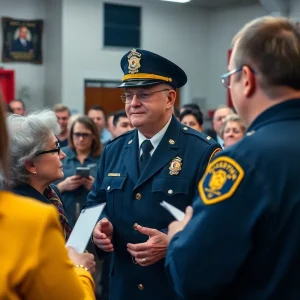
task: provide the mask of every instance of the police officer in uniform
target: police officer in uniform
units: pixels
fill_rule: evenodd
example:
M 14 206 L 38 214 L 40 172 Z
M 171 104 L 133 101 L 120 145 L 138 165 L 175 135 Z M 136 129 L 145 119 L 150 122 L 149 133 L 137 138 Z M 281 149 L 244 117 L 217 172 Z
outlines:
M 172 115 L 176 94 L 176 89 L 181 87 L 188 81 L 185 72 L 172 62 L 158 55 L 142 49 L 134 49 L 123 56 L 120 64 L 124 74 L 122 86 L 125 90 L 121 97 L 125 105 L 126 112 L 131 123 L 136 129 L 124 134 L 110 142 L 104 149 L 94 186 L 88 197 L 87 207 L 106 202 L 106 208 L 94 230 L 92 239 L 100 256 L 113 251 L 110 275 L 110 300 L 154 300 L 179 299 L 169 285 L 164 269 L 165 256 L 168 242 L 167 233 L 168 224 L 175 219 L 159 204 L 165 200 L 183 211 L 191 203 L 197 194 L 197 183 L 204 173 L 210 159 L 220 148 L 219 144 L 207 136 L 179 123 Z
M 209 165 L 199 184 L 200 199 L 195 202 L 194 209 L 188 207 L 185 219 L 180 222 L 173 222 L 169 227 L 170 242 L 166 259 L 166 269 L 176 291 L 183 299 L 280 300 L 293 300 L 300 299 L 300 197 L 299 178 L 300 162 L 299 158 L 300 148 L 300 32 L 298 24 L 285 18 L 263 17 L 246 24 L 233 40 L 233 50 L 229 65 L 229 72 L 222 76 L 223 81 L 230 89 L 233 102 L 238 113 L 249 128 L 244 138 L 236 144 L 217 154 Z

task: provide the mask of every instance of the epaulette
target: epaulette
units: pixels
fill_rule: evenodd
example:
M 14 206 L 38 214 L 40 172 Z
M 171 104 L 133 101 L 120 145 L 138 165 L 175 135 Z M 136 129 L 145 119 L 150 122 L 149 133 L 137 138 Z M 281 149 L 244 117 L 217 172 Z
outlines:
M 134 129 L 129 131 L 128 131 L 124 133 L 119 136 L 108 142 L 107 143 L 105 146 L 106 146 L 113 143 L 118 140 L 121 139 L 125 138 L 126 136 L 133 133 L 136 129 Z
M 209 144 L 212 145 L 217 143 L 214 139 L 207 135 L 201 132 L 197 131 L 192 128 L 188 126 L 182 126 L 181 129 L 185 134 L 190 134 L 198 137 Z

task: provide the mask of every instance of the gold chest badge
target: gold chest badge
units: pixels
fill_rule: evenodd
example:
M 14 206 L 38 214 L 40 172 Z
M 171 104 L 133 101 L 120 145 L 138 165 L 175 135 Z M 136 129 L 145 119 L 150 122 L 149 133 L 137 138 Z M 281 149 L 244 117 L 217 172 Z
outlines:
M 178 175 L 182 168 L 182 159 L 180 157 L 176 157 L 171 161 L 169 169 L 170 170 L 169 174 L 172 175 Z
M 129 54 L 127 57 L 128 57 L 128 72 L 132 74 L 137 73 L 138 73 L 139 69 L 141 66 L 140 62 L 142 54 L 136 51 L 136 49 L 133 49 Z

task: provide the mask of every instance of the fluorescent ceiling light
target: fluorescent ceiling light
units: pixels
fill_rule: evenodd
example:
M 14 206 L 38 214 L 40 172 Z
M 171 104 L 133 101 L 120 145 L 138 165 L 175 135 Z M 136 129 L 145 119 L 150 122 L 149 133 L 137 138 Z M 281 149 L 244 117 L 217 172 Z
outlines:
M 181 3 L 186 3 L 192 1 L 190 0 L 161 0 L 164 1 L 172 2 Z

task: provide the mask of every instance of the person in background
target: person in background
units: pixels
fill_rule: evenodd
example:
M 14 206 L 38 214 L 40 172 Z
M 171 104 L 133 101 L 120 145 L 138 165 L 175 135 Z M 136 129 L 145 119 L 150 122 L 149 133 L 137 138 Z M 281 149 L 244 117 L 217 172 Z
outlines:
M 67 126 L 68 136 L 69 139 L 69 134 L 72 126 L 74 122 L 75 122 L 77 118 L 83 116 L 83 115 L 78 113 L 76 114 L 72 114 L 69 118 Z
M 94 283 L 91 274 L 95 269 L 94 255 L 87 253 L 80 254 L 70 247 L 66 249 L 58 218 L 58 213 L 52 205 L 45 204 L 29 198 L 14 194 L 8 191 L 0 190 L 0 234 L 2 241 L 0 249 L 1 265 L 0 299 L 23 299 L 32 300 L 41 299 L 46 300 L 61 299 L 84 300 L 94 300 Z M 0 100 L 0 173 L 6 178 L 10 178 L 10 174 L 14 169 L 10 170 L 9 164 L 11 152 L 9 145 L 9 138 L 6 128 L 4 111 Z M 54 153 L 53 161 L 58 160 L 58 152 Z M 57 170 L 52 169 L 55 174 L 60 175 Z
M 233 39 L 233 48 L 227 71 L 221 78 L 225 87 L 230 89 L 233 104 L 238 114 L 248 128 L 245 137 L 237 143 L 218 153 L 209 165 L 198 186 L 200 197 L 195 201 L 194 210 L 189 207 L 183 220 L 174 222 L 168 226 L 169 242 L 165 268 L 172 285 L 182 299 L 284 300 L 293 300 L 300 299 L 300 271 L 300 199 L 299 194 L 300 140 L 295 137 L 300 133 L 300 30 L 298 22 L 286 18 L 268 16 L 253 20 L 245 25 Z
M 4 107 L 5 107 L 5 111 L 6 115 L 12 114 L 13 112 L 13 111 L 10 106 L 9 104 L 5 103 L 3 103 Z
M 16 99 L 14 100 L 13 100 L 8 104 L 11 110 L 14 114 L 17 114 L 23 116 L 25 115 L 25 106 L 24 102 L 20 99 Z
M 110 132 L 105 128 L 106 126 L 106 117 L 104 109 L 100 106 L 98 105 L 97 105 L 90 107 L 90 109 L 88 111 L 87 116 L 93 120 L 96 125 L 97 126 L 100 137 L 101 143 L 104 144 L 105 144 L 111 140 L 112 140 L 112 136 Z
M 163 267 L 167 243 L 167 226 L 174 218 L 160 205 L 161 201 L 166 200 L 182 210 L 193 202 L 198 182 L 205 170 L 210 159 L 221 148 L 216 142 L 205 135 L 180 124 L 173 115 L 173 108 L 176 98 L 176 89 L 182 87 L 188 81 L 185 72 L 174 63 L 159 55 L 142 49 L 132 49 L 121 58 L 121 67 L 124 73 L 123 82 L 120 87 L 125 89 L 121 96 L 129 121 L 136 129 L 123 134 L 109 143 L 104 149 L 95 182 L 88 198 L 86 208 L 106 202 L 106 208 L 94 229 L 92 238 L 99 256 L 103 257 L 107 253 L 112 253 L 110 284 L 110 300 L 127 300 L 132 299 L 154 300 L 178 299 L 168 283 Z M 198 155 L 194 155 L 196 147 Z
M 180 108 L 180 112 L 181 114 L 184 110 L 189 109 L 196 110 L 200 112 L 201 112 L 201 109 L 199 105 L 195 103 L 187 103 L 189 104 L 185 104 Z
M 202 132 L 203 119 L 203 115 L 200 111 L 193 109 L 187 108 L 180 114 L 180 118 L 179 118 L 181 123 L 190 127 L 200 132 Z
M 72 124 L 69 134 L 69 146 L 63 148 L 62 150 L 65 152 L 66 156 L 62 163 L 64 171 L 64 176 L 56 183 L 62 197 L 62 200 L 67 210 L 71 225 L 74 225 L 82 208 L 86 201 L 87 196 L 92 187 L 97 171 L 97 167 L 100 159 L 100 155 L 102 150 L 102 146 L 99 137 L 97 128 L 94 122 L 88 116 L 80 116 Z M 76 169 L 79 167 L 87 167 L 90 171 L 90 175 L 87 177 L 82 177 L 76 174 Z
M 32 41 L 28 38 L 29 32 L 28 27 L 27 27 L 23 25 L 18 28 L 18 38 L 13 40 L 11 46 L 11 51 L 14 52 L 28 52 L 33 53 L 34 49 L 33 50 L 33 45 Z
M 109 114 L 108 113 L 107 120 L 107 124 L 106 129 L 113 135 L 114 126 L 113 123 L 114 116 L 114 112 Z
M 221 136 L 221 130 L 223 122 L 223 121 L 225 118 L 227 116 L 234 113 L 232 108 L 229 107 L 224 105 L 221 105 L 216 109 L 214 113 L 212 122 L 213 126 L 213 130 L 207 131 L 207 134 L 217 141 L 223 148 L 224 142 Z
M 60 220 L 63 230 L 65 239 L 68 239 L 71 231 L 71 227 L 69 221 L 65 208 L 61 202 L 60 195 L 57 189 L 52 183 L 64 176 L 62 165 L 62 161 L 65 157 L 65 153 L 61 150 L 57 139 L 55 135 L 60 132 L 60 127 L 53 111 L 47 110 L 32 112 L 26 116 L 12 115 L 8 116 L 7 120 L 7 124 L 11 145 L 10 151 L 11 171 L 4 180 L 6 187 L 10 190 L 17 194 L 33 198 L 45 203 L 55 205 L 60 215 Z
M 61 132 L 60 133 L 57 137 L 61 148 L 67 146 L 68 144 L 68 131 L 67 129 L 68 121 L 71 115 L 70 111 L 68 107 L 62 104 L 56 104 L 53 109 L 58 120 L 58 122 L 61 128 Z
M 228 115 L 223 121 L 223 124 L 221 130 L 221 136 L 224 141 L 224 148 L 231 146 L 243 138 L 245 134 L 246 128 L 243 122 L 240 117 L 236 114 L 230 114 L 232 115 Z
M 130 122 L 125 111 L 126 110 L 122 110 L 118 111 L 114 114 L 113 125 L 114 126 L 113 131 L 113 137 L 116 138 L 125 133 L 133 129 L 133 127 Z

